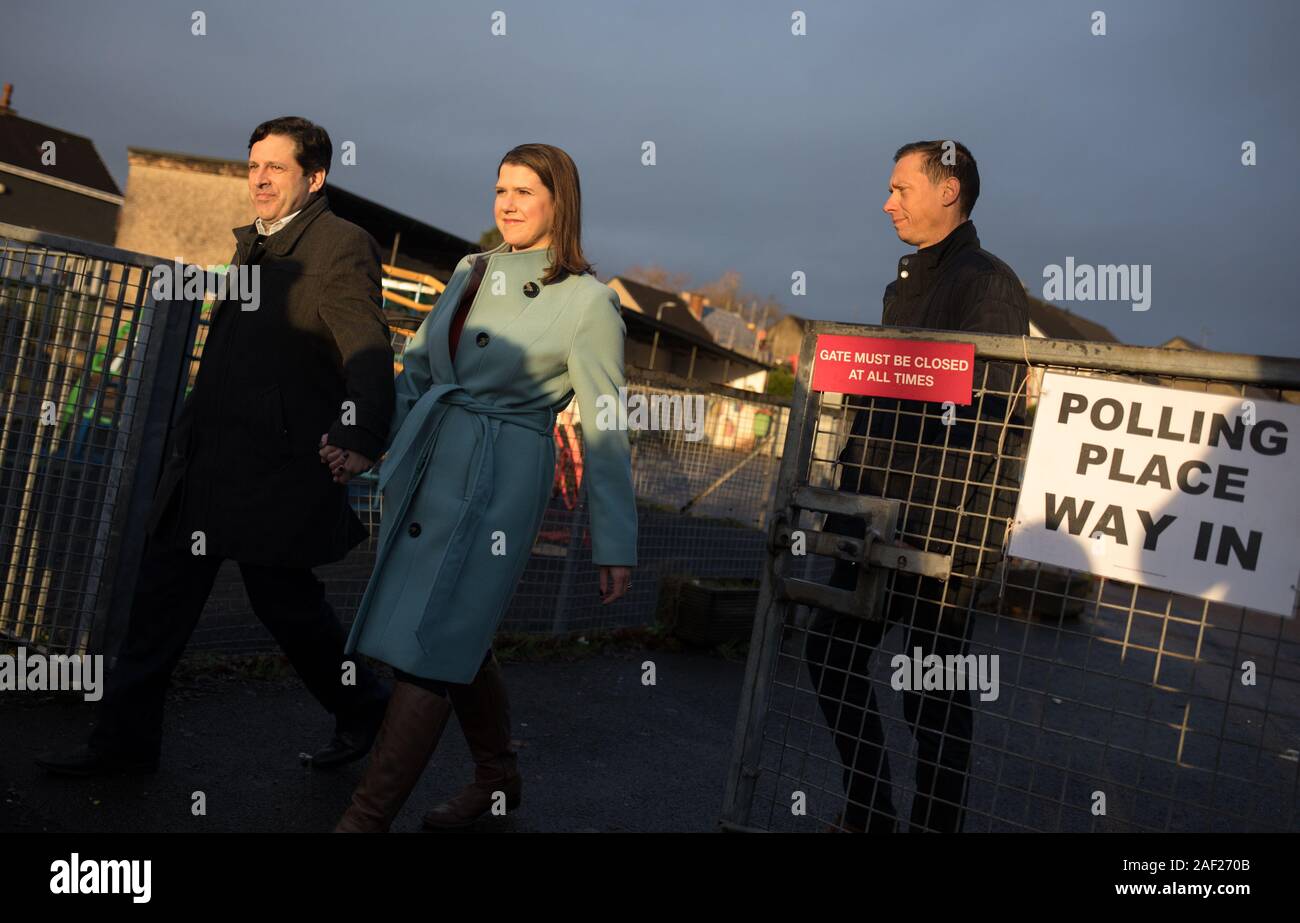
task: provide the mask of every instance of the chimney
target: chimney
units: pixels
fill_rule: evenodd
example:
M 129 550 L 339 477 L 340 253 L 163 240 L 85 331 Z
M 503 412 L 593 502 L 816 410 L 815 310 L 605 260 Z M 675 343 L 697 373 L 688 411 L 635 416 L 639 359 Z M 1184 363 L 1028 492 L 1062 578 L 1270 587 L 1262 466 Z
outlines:
M 702 321 L 705 306 L 709 304 L 708 299 L 702 294 L 695 292 L 682 292 L 681 297 L 686 301 L 686 305 L 690 313 L 698 320 Z
M 10 106 L 13 88 L 12 83 L 5 83 L 0 98 L 0 115 L 9 115 L 14 114 Z

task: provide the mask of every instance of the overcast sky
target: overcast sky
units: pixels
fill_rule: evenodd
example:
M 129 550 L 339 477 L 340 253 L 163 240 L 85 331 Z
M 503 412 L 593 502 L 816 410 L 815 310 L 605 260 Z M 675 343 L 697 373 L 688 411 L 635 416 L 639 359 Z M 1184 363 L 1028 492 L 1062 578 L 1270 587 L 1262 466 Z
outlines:
M 794 314 L 878 324 L 882 291 L 905 250 L 882 211 L 894 149 L 908 140 L 952 137 L 967 143 L 979 163 L 983 189 L 973 216 L 983 242 L 1042 296 L 1045 266 L 1065 263 L 1150 265 L 1151 308 L 1135 313 L 1128 302 L 1059 302 L 1134 344 L 1157 344 L 1177 334 L 1220 350 L 1298 356 L 1296 268 L 1285 240 L 1300 202 L 1296 175 L 1299 4 L 1284 2 L 814 2 L 648 2 L 296 0 L 72 2 L 8 2 L 0 26 L 0 81 L 13 82 L 17 114 L 91 137 L 119 183 L 125 185 L 127 145 L 240 159 L 252 126 L 269 117 L 297 113 L 324 124 L 336 143 L 356 141 L 358 163 L 331 171 L 331 182 L 472 240 L 490 226 L 495 164 L 514 144 L 539 140 L 566 148 L 580 167 L 585 201 L 584 244 L 603 279 L 635 264 L 658 264 L 704 283 L 733 268 L 751 291 L 774 295 Z M 790 34 L 794 9 L 806 11 L 807 35 Z M 807 273 L 807 295 L 790 295 L 790 275 Z M 206 12 L 206 36 L 190 34 L 194 8 Z M 505 12 L 506 36 L 491 35 L 493 10 Z M 1241 164 L 1245 141 L 1257 144 L 1257 166 Z M 657 165 L 641 165 L 645 140 L 656 145 Z M 1106 35 L 1093 36 L 1092 12 L 1104 11 Z

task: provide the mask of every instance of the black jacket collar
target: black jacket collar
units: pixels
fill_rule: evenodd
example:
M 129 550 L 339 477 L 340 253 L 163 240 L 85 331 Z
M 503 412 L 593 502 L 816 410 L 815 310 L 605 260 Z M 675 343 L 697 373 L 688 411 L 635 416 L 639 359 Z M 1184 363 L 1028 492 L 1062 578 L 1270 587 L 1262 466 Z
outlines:
M 268 254 L 283 256 L 290 252 L 309 224 L 321 213 L 330 210 L 325 193 L 321 191 L 313 194 L 301 211 L 283 228 L 266 239 L 265 247 Z M 232 230 L 237 241 L 237 245 L 241 260 L 247 253 L 257 235 L 256 222 Z
M 898 271 L 899 278 L 906 279 L 935 270 L 952 257 L 956 253 L 969 247 L 979 248 L 979 240 L 973 222 L 968 219 L 960 224 L 939 242 L 903 257 L 899 260 Z

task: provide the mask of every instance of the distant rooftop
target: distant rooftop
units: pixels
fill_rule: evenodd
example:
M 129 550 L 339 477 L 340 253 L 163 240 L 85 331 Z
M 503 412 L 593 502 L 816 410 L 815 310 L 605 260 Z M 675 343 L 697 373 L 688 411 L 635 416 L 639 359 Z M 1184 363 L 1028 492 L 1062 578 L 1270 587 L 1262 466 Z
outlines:
M 1029 319 L 1048 339 L 1076 339 L 1097 342 L 1107 342 L 1120 343 L 1119 339 L 1105 327 L 1071 311 L 1027 295 L 1029 303 Z
M 1187 338 L 1180 336 L 1176 336 L 1165 342 L 1158 345 L 1163 348 L 1167 348 L 1193 350 L 1202 350 L 1206 348 Z
M 72 183 L 115 196 L 121 196 L 121 192 L 90 139 L 58 128 L 18 116 L 11 105 L 13 85 L 5 84 L 0 94 L 0 163 L 68 183 Z M 42 162 L 47 142 L 53 142 L 54 163 L 48 164 Z
M 616 281 L 635 303 L 626 306 L 637 310 L 651 318 L 659 318 L 664 322 L 706 342 L 713 343 L 714 338 L 706 326 L 696 319 L 687 307 L 685 298 L 678 293 L 655 288 L 620 275 L 614 277 L 607 283 L 617 290 Z

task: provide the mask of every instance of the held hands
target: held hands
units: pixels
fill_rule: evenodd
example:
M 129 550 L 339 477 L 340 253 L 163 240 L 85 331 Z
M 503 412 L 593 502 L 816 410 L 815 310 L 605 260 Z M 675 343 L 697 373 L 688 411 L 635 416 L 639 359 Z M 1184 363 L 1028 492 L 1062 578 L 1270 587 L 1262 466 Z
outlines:
M 319 453 L 323 464 L 328 464 L 334 483 L 345 484 L 353 477 L 370 469 L 374 465 L 373 461 L 359 453 L 339 448 L 328 443 L 327 434 L 322 434 Z M 623 597 L 631 586 L 631 567 L 602 565 L 599 568 L 599 591 L 604 605 Z
M 614 566 L 600 565 L 599 570 L 599 587 L 602 605 L 610 603 L 623 596 L 631 586 L 631 568 L 622 566 Z
M 322 463 L 329 466 L 332 479 L 338 484 L 346 484 L 351 478 L 372 468 L 374 464 L 372 460 L 359 453 L 330 445 L 327 439 L 328 434 L 322 434 L 319 453 Z

